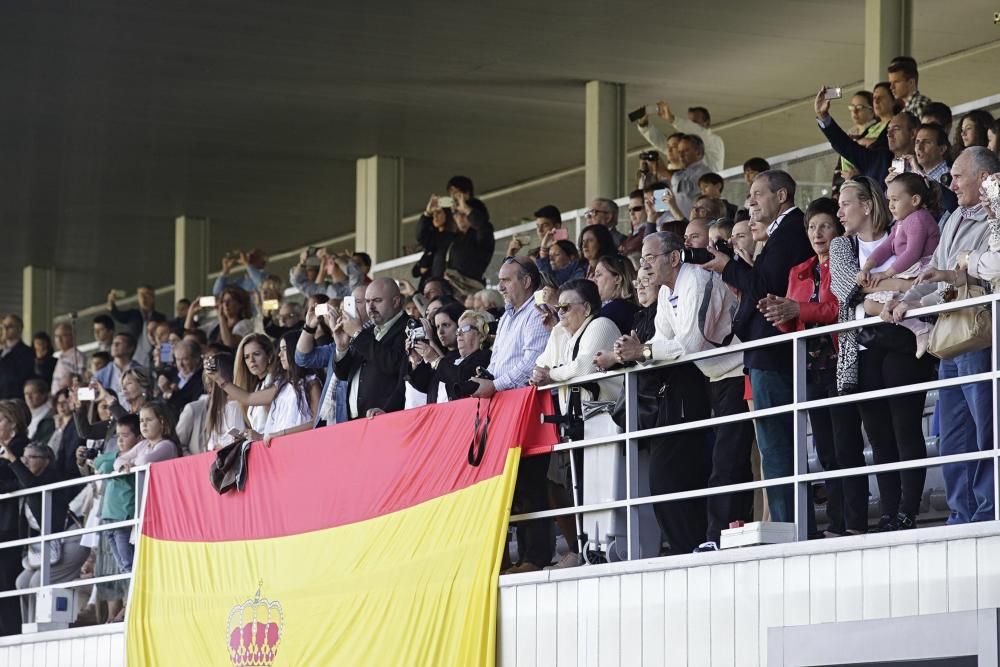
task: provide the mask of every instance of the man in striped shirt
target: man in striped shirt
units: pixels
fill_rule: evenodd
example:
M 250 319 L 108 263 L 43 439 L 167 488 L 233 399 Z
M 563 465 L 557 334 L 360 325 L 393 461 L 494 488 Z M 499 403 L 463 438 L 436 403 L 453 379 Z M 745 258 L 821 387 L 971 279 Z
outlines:
M 492 396 L 498 391 L 527 386 L 536 361 L 544 350 L 550 333 L 543 324 L 542 315 L 534 305 L 533 294 L 540 286 L 540 274 L 533 261 L 526 258 L 508 257 L 500 268 L 498 276 L 499 290 L 505 298 L 505 311 L 499 322 L 491 360 L 488 370 L 493 379 L 472 378 L 480 386 L 472 396 L 483 398 Z M 553 523 L 550 518 L 518 523 L 516 527 L 521 563 L 504 571 L 510 573 L 538 571 L 551 563 L 554 554 L 555 536 Z M 548 508 L 547 477 L 550 455 L 526 457 L 520 462 L 513 503 L 512 514 L 540 511 Z

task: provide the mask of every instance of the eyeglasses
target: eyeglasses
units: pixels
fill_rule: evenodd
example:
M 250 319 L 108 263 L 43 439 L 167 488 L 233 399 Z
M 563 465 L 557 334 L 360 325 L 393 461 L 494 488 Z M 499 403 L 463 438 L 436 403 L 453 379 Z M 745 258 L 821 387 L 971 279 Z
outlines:
M 566 313 L 572 306 L 576 305 L 580 305 L 584 302 L 570 302 L 568 303 L 561 303 L 556 305 L 555 308 L 556 311 L 561 314 Z
M 645 210 L 643 206 L 635 206 L 629 208 L 629 211 L 634 213 L 641 212 Z
M 852 104 L 847 106 L 848 110 L 853 112 L 856 111 L 860 111 L 866 109 L 872 109 L 872 107 L 867 105 L 856 105 Z
M 592 218 L 597 216 L 601 214 L 608 214 L 611 212 L 597 209 L 591 209 L 585 212 L 585 216 L 588 218 Z
M 646 264 L 650 264 L 658 257 L 670 254 L 669 252 L 661 252 L 663 253 L 648 254 L 641 256 L 640 259 L 641 263 Z
M 648 278 L 644 278 L 640 279 L 632 280 L 632 285 L 637 288 L 650 286 L 653 282 Z
M 457 334 L 463 334 L 478 330 L 474 325 L 468 324 L 462 324 L 457 329 Z

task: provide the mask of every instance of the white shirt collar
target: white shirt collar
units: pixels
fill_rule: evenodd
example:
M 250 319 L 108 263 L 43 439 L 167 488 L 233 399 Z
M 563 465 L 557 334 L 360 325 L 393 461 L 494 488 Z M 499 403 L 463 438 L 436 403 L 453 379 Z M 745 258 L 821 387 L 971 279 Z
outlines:
M 772 235 L 778 227 L 785 216 L 799 207 L 793 206 L 779 214 L 777 218 L 768 226 L 768 236 Z

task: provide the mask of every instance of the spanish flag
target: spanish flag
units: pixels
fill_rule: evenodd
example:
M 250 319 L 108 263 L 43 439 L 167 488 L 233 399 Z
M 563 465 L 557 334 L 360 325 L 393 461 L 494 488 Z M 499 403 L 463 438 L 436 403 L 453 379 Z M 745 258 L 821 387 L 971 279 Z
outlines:
M 521 446 L 542 451 L 556 440 L 551 428 L 540 425 L 539 414 L 549 406 L 548 397 L 529 389 L 499 393 L 490 404 L 485 453 L 478 467 L 467 461 L 479 410 L 481 434 L 488 402 L 471 399 L 360 420 L 276 440 L 269 450 L 255 443 L 250 454 L 247 484 L 243 492 L 218 496 L 207 481 L 211 454 L 155 464 L 151 468 L 127 628 L 127 652 L 129 665 L 378 665 L 489 665 L 494 663 L 497 580 Z

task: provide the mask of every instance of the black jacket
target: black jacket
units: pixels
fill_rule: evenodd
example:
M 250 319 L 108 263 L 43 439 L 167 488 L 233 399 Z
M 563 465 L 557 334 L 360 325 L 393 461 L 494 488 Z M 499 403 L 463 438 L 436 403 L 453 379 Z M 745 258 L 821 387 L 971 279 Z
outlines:
M 733 329 L 741 341 L 748 342 L 776 335 L 781 332 L 766 320 L 763 314 L 757 310 L 757 302 L 769 294 L 780 296 L 786 295 L 790 269 L 814 255 L 805 230 L 803 212 L 797 207 L 788 212 L 769 239 L 752 267 L 741 261 L 729 261 L 722 274 L 723 281 L 741 291 L 739 306 L 734 320 Z M 792 365 L 791 346 L 787 343 L 744 352 L 744 367 L 762 370 L 790 370 Z
M 116 321 L 125 325 L 126 331 L 134 337 L 137 342 L 146 336 L 145 328 L 147 319 L 143 317 L 142 311 L 137 308 L 122 310 L 118 308 L 116 304 L 112 304 L 110 314 Z M 154 310 L 149 317 L 157 316 L 166 317 Z M 142 364 L 148 366 L 148 360 Z
M 430 404 L 438 402 L 438 396 L 445 396 L 445 390 L 441 383 L 443 374 L 459 357 L 457 350 L 449 352 L 441 358 L 436 369 L 426 362 L 421 363 L 411 369 L 406 380 L 417 390 L 426 394 L 428 403 Z
M 832 148 L 839 154 L 855 165 L 860 173 L 873 179 L 877 183 L 883 186 L 894 156 L 888 146 L 887 131 L 883 130 L 873 144 L 866 147 L 859 144 L 844 132 L 832 117 L 829 117 L 827 127 L 820 126 L 821 130 L 828 140 Z
M 424 248 L 424 254 L 414 268 L 413 277 L 420 280 L 419 290 L 422 290 L 423 284 L 429 278 L 443 276 L 446 268 L 446 260 L 449 248 L 454 240 L 456 235 L 454 231 L 438 230 L 433 226 L 432 216 L 422 215 L 418 223 L 417 242 Z
M 447 268 L 455 270 L 465 276 L 485 283 L 484 274 L 492 259 L 495 246 L 494 229 L 489 220 L 488 210 L 482 202 L 472 198 L 469 202 L 471 211 L 468 217 L 471 227 L 465 232 L 455 234 L 447 255 Z
M 475 384 L 470 382 L 479 367 L 487 368 L 491 360 L 491 351 L 487 349 L 480 349 L 465 358 L 457 365 L 452 362 L 445 368 L 443 363 L 439 367 L 441 374 L 441 387 L 439 391 L 446 391 L 449 400 L 456 400 L 470 396 L 477 388 Z
M 21 504 L 19 498 L 0 500 L 0 541 L 15 539 L 23 532 L 20 509 Z M 0 493 L 9 493 L 19 491 L 22 487 L 14 471 L 13 464 L 4 459 L 0 459 Z M 15 438 L 6 446 L 19 457 L 23 454 L 24 449 L 30 443 L 24 434 L 13 437 Z M 16 463 L 23 468 L 23 464 L 18 461 Z
M 379 342 L 375 340 L 374 327 L 370 326 L 363 329 L 353 341 L 344 357 L 334 365 L 336 376 L 342 380 L 350 380 L 356 369 L 360 369 L 357 404 L 358 412 L 354 418 L 364 417 L 369 409 L 379 408 L 387 412 L 403 410 L 405 393 L 404 383 L 409 364 L 404 348 L 405 329 L 409 319 L 404 313 Z
M 31 348 L 19 340 L 9 353 L 0 357 L 0 399 L 6 399 L 23 398 L 23 387 L 25 382 L 34 375 L 35 369 L 34 361 L 35 356 Z
M 198 399 L 204 392 L 203 378 L 201 372 L 195 372 L 193 376 L 187 382 L 184 387 L 175 391 L 167 401 L 174 414 L 175 420 L 179 417 L 184 407 L 188 404 Z

